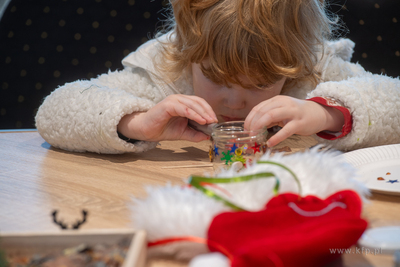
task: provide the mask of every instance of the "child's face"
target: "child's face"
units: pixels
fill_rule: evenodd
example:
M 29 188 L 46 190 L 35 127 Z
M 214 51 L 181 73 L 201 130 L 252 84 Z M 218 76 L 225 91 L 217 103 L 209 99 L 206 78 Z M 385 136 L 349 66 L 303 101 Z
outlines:
M 256 88 L 252 89 L 246 89 L 236 84 L 234 84 L 229 88 L 224 85 L 216 84 L 204 76 L 200 68 L 200 64 L 192 63 L 192 70 L 194 94 L 206 100 L 210 106 L 211 106 L 215 113 L 219 122 L 239 120 L 244 121 L 247 116 L 254 106 L 255 106 L 261 102 L 280 94 L 286 78 L 284 78 L 266 89 L 261 90 Z M 251 83 L 248 78 L 244 76 L 243 77 L 239 76 L 239 79 L 246 85 Z M 203 65 L 207 68 L 207 61 L 203 61 Z

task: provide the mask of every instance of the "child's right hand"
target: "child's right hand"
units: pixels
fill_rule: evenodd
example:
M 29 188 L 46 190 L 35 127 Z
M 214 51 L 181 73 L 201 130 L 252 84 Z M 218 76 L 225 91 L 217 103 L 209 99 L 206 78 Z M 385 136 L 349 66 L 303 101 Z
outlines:
M 216 116 L 210 105 L 201 97 L 175 94 L 167 97 L 152 108 L 146 112 L 134 113 L 124 116 L 118 124 L 118 131 L 125 136 L 132 139 L 147 141 L 178 140 L 187 140 L 197 142 L 209 139 L 209 137 L 203 133 L 188 127 L 188 119 L 193 120 L 202 125 L 218 122 Z

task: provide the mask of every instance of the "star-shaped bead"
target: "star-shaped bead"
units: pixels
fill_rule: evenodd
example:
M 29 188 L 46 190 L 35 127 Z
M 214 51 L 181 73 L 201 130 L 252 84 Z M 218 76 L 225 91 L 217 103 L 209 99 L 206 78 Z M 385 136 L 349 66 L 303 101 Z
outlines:
M 257 151 L 260 152 L 260 144 L 257 144 L 257 142 L 255 142 L 255 145 L 251 147 L 250 148 L 254 150 L 254 155 Z
M 216 147 L 216 145 L 214 145 L 214 151 L 215 155 L 219 155 L 218 149 L 220 148 Z
M 233 153 L 235 153 L 235 150 L 239 147 L 234 143 L 232 147 L 231 148 L 230 152 Z
M 393 183 L 391 184 L 395 183 L 399 183 L 400 182 L 396 179 L 397 180 L 389 180 L 388 183 Z
M 225 164 L 227 165 L 229 161 L 230 163 L 232 160 L 232 156 L 234 156 L 230 154 L 230 151 L 225 152 L 227 153 L 223 152 L 221 153 L 225 156 L 221 158 L 221 160 L 225 160 Z

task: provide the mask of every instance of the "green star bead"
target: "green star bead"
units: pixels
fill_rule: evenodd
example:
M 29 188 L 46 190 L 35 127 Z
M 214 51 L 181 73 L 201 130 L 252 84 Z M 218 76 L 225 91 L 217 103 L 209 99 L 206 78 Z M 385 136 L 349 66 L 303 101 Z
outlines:
M 225 160 L 225 164 L 227 165 L 229 164 L 227 163 L 232 161 L 232 156 L 234 155 L 230 155 L 230 151 L 225 152 L 227 153 L 223 152 L 221 153 L 225 156 L 221 158 L 221 160 Z

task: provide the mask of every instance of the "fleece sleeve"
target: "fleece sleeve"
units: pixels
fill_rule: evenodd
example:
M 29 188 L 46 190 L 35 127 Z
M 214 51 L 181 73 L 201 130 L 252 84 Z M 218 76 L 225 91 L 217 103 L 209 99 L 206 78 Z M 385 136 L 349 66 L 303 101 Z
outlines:
M 128 152 L 142 152 L 155 147 L 157 143 L 140 141 L 134 144 L 124 141 L 118 137 L 117 126 L 122 116 L 135 112 L 146 111 L 163 99 L 163 95 L 155 86 L 148 74 L 143 69 L 127 69 L 102 75 L 95 79 L 68 83 L 60 87 L 47 96 L 40 107 L 36 116 L 36 126 L 41 136 L 52 146 L 70 151 L 81 152 L 87 151 L 92 152 L 114 154 Z
M 329 97 L 339 101 L 350 111 L 353 122 L 352 129 L 348 135 L 335 140 L 328 140 L 316 137 L 319 142 L 327 144 L 334 148 L 344 151 L 367 147 L 391 144 L 400 143 L 400 79 L 381 75 L 377 75 L 367 72 L 359 65 L 348 62 L 339 58 L 335 58 L 330 63 L 330 67 L 326 69 L 325 78 L 331 80 L 319 84 L 316 89 L 309 93 L 307 98 L 318 97 Z

